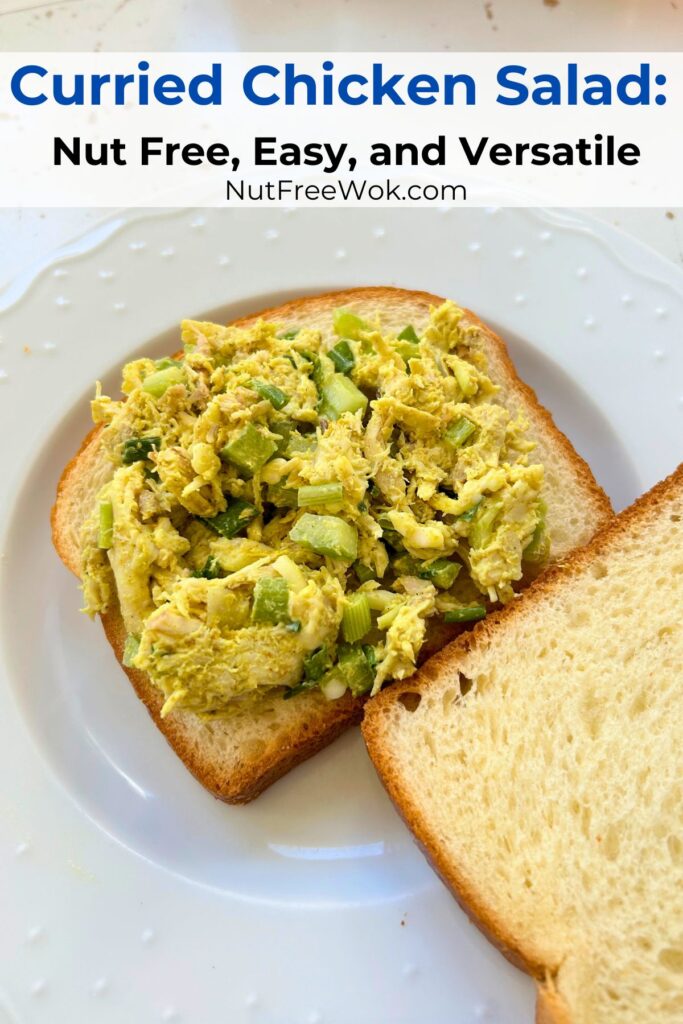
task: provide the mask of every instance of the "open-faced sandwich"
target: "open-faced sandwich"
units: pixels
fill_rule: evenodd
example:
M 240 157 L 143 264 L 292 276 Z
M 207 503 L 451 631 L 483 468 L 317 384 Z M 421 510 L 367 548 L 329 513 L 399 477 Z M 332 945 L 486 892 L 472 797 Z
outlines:
M 91 407 L 96 426 L 63 474 L 53 515 L 54 542 L 63 560 L 82 580 L 86 611 L 101 616 L 109 642 L 155 721 L 186 765 L 211 792 L 230 802 L 244 802 L 359 719 L 364 701 L 384 685 L 409 676 L 421 660 L 494 607 L 505 604 L 546 566 L 586 542 L 612 517 L 609 503 L 584 463 L 515 372 L 502 341 L 466 310 L 429 294 L 386 288 L 369 288 L 297 300 L 226 326 L 186 320 L 182 326 L 183 352 L 163 359 L 140 358 L 123 367 L 123 400 L 110 399 L 98 390 Z

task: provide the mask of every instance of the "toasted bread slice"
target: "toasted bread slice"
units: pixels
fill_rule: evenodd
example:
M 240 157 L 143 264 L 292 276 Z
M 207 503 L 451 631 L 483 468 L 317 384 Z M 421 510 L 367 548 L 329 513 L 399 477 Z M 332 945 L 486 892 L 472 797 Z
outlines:
M 552 1024 L 668 1024 L 683 1021 L 683 649 L 683 467 L 618 517 L 592 543 L 549 572 L 514 603 L 438 653 L 410 679 L 383 692 L 368 706 L 362 729 L 372 760 L 399 810 L 454 895 L 503 951 L 539 981 L 537 1021 Z
M 190 712 L 178 711 L 160 720 L 161 694 L 142 672 L 125 669 L 142 701 L 178 755 L 201 782 L 218 797 L 229 802 L 243 803 L 252 799 L 285 772 L 323 747 L 362 716 L 362 701 L 347 696 L 329 703 L 318 691 L 284 702 L 280 696 L 265 702 L 257 715 L 251 712 L 206 722 Z M 611 505 L 589 470 L 530 390 L 517 376 L 502 341 L 469 313 L 466 319 L 480 329 L 490 363 L 490 377 L 502 387 L 501 402 L 524 413 L 531 424 L 531 435 L 538 441 L 537 458 L 546 465 L 547 519 L 555 559 L 563 559 L 570 550 L 586 542 L 611 516 Z M 398 331 L 411 322 L 419 332 L 428 319 L 430 308 L 444 300 L 432 295 L 389 288 L 367 288 L 300 299 L 237 321 L 244 326 L 262 318 L 278 322 L 288 329 L 306 325 L 320 329 L 327 337 L 332 335 L 332 311 L 343 304 L 365 318 L 380 312 L 384 329 Z M 80 568 L 79 538 L 81 526 L 98 492 L 113 470 L 111 464 L 101 454 L 97 429 L 91 432 L 61 478 L 52 518 L 54 543 L 64 563 L 78 576 Z M 125 636 L 120 614 L 113 608 L 103 618 L 104 630 L 120 662 Z M 424 652 L 431 653 L 453 637 L 455 629 L 433 628 Z

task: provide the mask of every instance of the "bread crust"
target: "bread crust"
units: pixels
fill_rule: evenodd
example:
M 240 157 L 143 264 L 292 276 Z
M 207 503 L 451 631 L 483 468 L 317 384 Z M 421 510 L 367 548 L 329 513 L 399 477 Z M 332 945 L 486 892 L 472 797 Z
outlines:
M 204 755 L 188 725 L 188 715 L 196 721 L 198 717 L 186 712 L 176 712 L 164 719 L 160 718 L 161 696 L 145 674 L 123 667 L 133 686 L 168 742 L 198 780 L 218 798 L 231 803 L 244 803 L 253 799 L 269 785 L 296 765 L 316 753 L 362 717 L 364 700 L 346 697 L 321 705 L 319 695 L 305 694 L 296 698 L 300 715 L 297 728 L 288 729 L 277 750 L 269 743 L 259 756 L 239 755 L 236 767 L 227 775 L 210 755 Z M 361 303 L 380 309 L 400 303 L 414 315 L 427 315 L 430 308 L 443 302 L 443 298 L 424 292 L 382 287 L 352 289 L 297 299 L 233 321 L 235 325 L 244 327 L 260 319 L 271 319 L 288 326 L 302 325 L 319 315 L 327 314 L 340 305 Z M 465 311 L 466 323 L 477 326 L 483 333 L 507 375 L 507 382 L 534 412 L 571 469 L 595 529 L 611 518 L 612 512 L 608 498 L 594 479 L 588 467 L 555 424 L 550 414 L 541 405 L 532 389 L 519 378 L 502 341 L 471 312 Z M 79 450 L 66 467 L 59 482 L 51 519 L 54 545 L 64 564 L 78 576 L 80 569 L 80 554 L 73 522 L 73 496 L 86 482 L 98 456 L 100 427 L 95 427 L 85 438 Z M 112 608 L 102 618 L 105 632 L 120 664 L 125 638 L 123 622 L 118 608 Z M 446 630 L 435 630 L 424 650 L 429 655 L 462 631 L 462 626 Z
M 487 901 L 487 894 L 477 891 L 455 864 L 440 855 L 438 841 L 417 805 L 405 788 L 390 755 L 384 748 L 385 709 L 407 692 L 421 695 L 441 680 L 445 672 L 451 677 L 464 656 L 474 653 L 482 642 L 490 642 L 505 624 L 530 608 L 543 603 L 547 596 L 562 588 L 564 583 L 620 547 L 621 543 L 633 526 L 656 517 L 674 493 L 683 491 L 683 463 L 674 472 L 627 508 L 588 544 L 569 555 L 561 564 L 551 567 L 515 601 L 496 612 L 444 648 L 422 666 L 412 677 L 381 692 L 366 708 L 361 728 L 368 751 L 383 784 L 401 816 L 415 836 L 425 856 L 467 914 L 510 961 L 535 978 L 538 984 L 536 1024 L 571 1024 L 571 1010 L 549 980 L 555 976 L 561 964 L 545 962 L 540 954 L 523 936 L 515 934 L 508 922 L 499 918 Z

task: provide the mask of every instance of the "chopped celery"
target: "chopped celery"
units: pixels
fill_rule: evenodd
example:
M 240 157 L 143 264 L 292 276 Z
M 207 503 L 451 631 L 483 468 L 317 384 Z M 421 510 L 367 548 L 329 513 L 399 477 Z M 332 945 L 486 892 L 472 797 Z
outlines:
M 161 439 L 158 435 L 153 437 L 132 437 L 123 442 L 121 449 L 121 457 L 124 465 L 130 465 L 136 462 L 147 460 L 152 450 L 158 450 L 161 444 Z
M 336 373 L 321 388 L 321 403 L 320 414 L 336 421 L 345 412 L 365 411 L 368 404 L 368 399 L 353 383 L 350 379 L 342 374 Z
M 486 610 L 484 606 L 480 605 L 470 605 L 447 611 L 443 614 L 445 623 L 455 623 L 475 621 L 482 619 L 486 616 Z
M 457 450 L 469 439 L 476 430 L 476 426 L 471 421 L 464 417 L 460 417 L 447 427 L 444 434 L 444 439 L 449 446 Z
M 373 568 L 361 562 L 355 562 L 353 568 L 360 583 L 364 583 L 376 579 L 376 574 Z
M 196 570 L 192 573 L 192 577 L 196 578 L 213 579 L 221 578 L 221 573 L 220 564 L 215 556 L 209 556 L 201 570 Z
M 249 525 L 259 514 L 255 506 L 248 502 L 239 499 L 230 503 L 226 510 L 210 518 L 202 518 L 203 522 L 215 532 L 221 536 L 229 539 L 234 537 Z
M 98 547 L 102 549 L 110 549 L 113 544 L 113 504 L 109 501 L 101 501 L 99 504 L 99 519 L 98 542 Z
M 421 565 L 418 570 L 417 574 L 420 578 L 429 580 L 440 589 L 447 590 L 452 586 L 460 571 L 461 567 L 460 563 L 454 562 L 447 559 L 437 559 L 430 563 Z
M 334 364 L 337 371 L 343 374 L 348 374 L 355 364 L 355 359 L 351 348 L 347 340 L 343 339 L 332 348 L 327 354 Z
M 343 612 L 342 627 L 345 640 L 350 643 L 360 640 L 368 633 L 371 627 L 371 619 L 370 608 L 367 596 L 363 593 L 356 593 L 347 597 L 346 605 Z
M 286 623 L 290 622 L 289 609 L 289 587 L 285 578 L 279 577 L 260 577 L 256 582 L 254 589 L 251 616 L 253 622 L 276 624 Z
M 271 384 L 258 379 L 254 379 L 249 382 L 249 387 L 257 393 L 262 398 L 268 401 L 277 410 L 281 410 L 289 401 L 289 396 L 284 393 L 281 389 Z
M 163 357 L 155 361 L 155 366 L 157 370 L 167 369 L 167 368 L 175 366 L 182 366 L 182 361 L 175 359 L 171 357 Z
M 408 324 L 398 335 L 398 340 L 407 341 L 414 344 L 419 344 L 419 338 L 412 324 Z
M 362 647 L 354 645 L 344 645 L 340 650 L 336 669 L 345 683 L 355 697 L 370 691 L 374 680 L 374 672 L 370 665 Z M 329 676 L 336 671 L 333 669 Z
M 125 667 L 132 667 L 133 661 L 138 652 L 140 644 L 140 637 L 130 633 L 126 638 L 123 651 L 122 662 Z
M 334 311 L 333 318 L 333 324 L 335 333 L 340 336 L 353 339 L 357 339 L 360 331 L 369 329 L 367 323 L 357 315 L 346 309 L 339 308 Z
M 142 390 L 156 398 L 160 398 L 170 386 L 181 383 L 184 379 L 184 373 L 182 368 L 178 365 L 174 363 L 173 364 L 150 374 L 144 379 L 141 386 Z
M 297 521 L 289 532 L 290 539 L 319 554 L 351 562 L 357 558 L 358 536 L 356 528 L 337 516 L 304 513 Z
M 250 422 L 238 435 L 221 450 L 220 454 L 222 459 L 231 463 L 243 472 L 252 475 L 264 465 L 277 452 L 277 444 L 273 439 L 263 434 Z
M 330 482 L 314 485 L 306 485 L 299 488 L 297 493 L 298 497 L 298 507 L 302 508 L 333 503 L 337 503 L 343 500 L 343 487 L 341 483 L 335 482 Z
M 494 527 L 495 521 L 500 512 L 500 501 L 494 500 L 487 503 L 485 502 L 478 510 L 472 524 L 468 539 L 471 547 L 476 548 L 484 548 L 489 542 L 494 532 Z

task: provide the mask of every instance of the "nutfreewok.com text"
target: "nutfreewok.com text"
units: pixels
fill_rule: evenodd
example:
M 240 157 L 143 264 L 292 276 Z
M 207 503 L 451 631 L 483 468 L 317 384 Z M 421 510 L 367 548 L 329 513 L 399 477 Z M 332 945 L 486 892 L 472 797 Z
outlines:
M 226 180 L 226 201 L 241 203 L 276 203 L 299 202 L 329 204 L 350 203 L 395 203 L 410 202 L 416 203 L 433 202 L 438 204 L 464 202 L 468 199 L 465 185 L 449 183 L 398 183 L 388 179 L 382 182 L 362 180 L 340 180 L 328 181 L 323 184 L 303 183 L 287 179 L 259 182 L 242 180 Z

